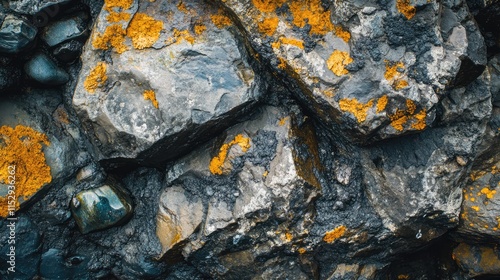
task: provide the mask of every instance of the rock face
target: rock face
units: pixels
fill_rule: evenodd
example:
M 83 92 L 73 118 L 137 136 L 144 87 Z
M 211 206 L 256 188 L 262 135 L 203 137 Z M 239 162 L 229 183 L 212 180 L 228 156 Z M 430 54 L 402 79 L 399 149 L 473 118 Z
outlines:
M 424 1 L 420 0 L 368 1 L 291 0 L 43 0 L 3 0 L 0 7 L 0 279 L 322 279 L 496 279 L 500 277 L 500 255 L 496 245 L 500 239 L 500 170 L 500 65 L 499 0 Z
M 73 104 L 84 124 L 91 134 L 91 138 L 99 148 L 103 160 L 133 159 L 144 164 L 155 164 L 175 157 L 231 123 L 233 119 L 246 113 L 247 109 L 261 97 L 265 90 L 265 83 L 259 72 L 250 67 L 251 59 L 244 47 L 241 36 L 229 20 L 218 12 L 214 7 L 194 1 L 185 1 L 165 6 L 162 1 L 126 1 L 121 4 L 107 2 L 98 18 L 93 33 L 84 50 L 82 70 L 73 97 Z

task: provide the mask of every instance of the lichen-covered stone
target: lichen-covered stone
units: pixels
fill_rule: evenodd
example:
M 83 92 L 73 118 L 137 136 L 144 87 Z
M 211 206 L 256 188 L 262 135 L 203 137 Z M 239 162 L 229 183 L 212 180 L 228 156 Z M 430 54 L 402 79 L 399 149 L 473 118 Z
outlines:
M 313 199 L 319 194 L 322 168 L 319 162 L 318 153 L 313 130 L 305 123 L 301 123 L 301 116 L 286 112 L 275 107 L 264 107 L 248 121 L 230 128 L 223 137 L 204 146 L 175 163 L 167 172 L 166 187 L 162 196 L 157 222 L 157 234 L 162 244 L 171 243 L 169 236 L 176 236 L 177 252 L 165 246 L 164 257 L 169 258 L 181 251 L 185 258 L 205 259 L 210 254 L 208 262 L 197 262 L 196 266 L 202 271 L 222 277 L 235 277 L 240 270 L 244 269 L 253 275 L 281 273 L 292 276 L 294 269 L 287 270 L 281 264 L 271 270 L 274 260 L 261 267 L 256 265 L 259 252 L 250 250 L 246 251 L 238 248 L 250 242 L 274 250 L 289 250 L 297 252 L 298 248 L 307 246 L 305 240 L 312 213 L 309 208 Z M 189 201 L 190 215 L 182 215 L 182 211 L 176 210 L 176 204 L 185 200 Z M 225 256 L 226 246 L 231 246 L 233 253 Z M 268 259 L 270 255 L 263 253 L 262 257 Z M 182 193 L 183 200 L 176 199 Z M 308 279 L 304 273 L 302 279 Z M 163 219 L 167 215 L 170 219 Z
M 117 182 L 110 181 L 97 188 L 83 191 L 75 195 L 71 202 L 71 207 L 74 218 L 81 232 L 85 234 L 93 231 L 105 229 L 123 222 L 127 220 L 132 213 L 133 208 L 131 199 L 125 191 L 119 186 Z
M 251 67 L 251 59 L 245 49 L 239 32 L 232 26 L 219 25 L 219 21 L 212 21 L 211 17 L 218 16 L 220 12 L 212 4 L 193 1 L 178 1 L 171 5 L 163 5 L 161 1 L 136 1 L 118 2 L 106 1 L 95 27 L 82 55 L 83 64 L 73 99 L 73 104 L 92 139 L 101 152 L 100 159 L 109 161 L 132 160 L 145 164 L 157 164 L 178 155 L 234 122 L 237 117 L 245 114 L 247 109 L 258 100 L 265 90 L 265 85 L 260 73 Z
M 327 124 L 333 132 L 345 135 L 355 142 L 364 143 L 390 138 L 411 132 L 419 132 L 434 124 L 436 107 L 443 95 L 444 90 L 452 86 L 465 86 L 481 74 L 486 64 L 486 51 L 483 39 L 474 21 L 470 19 L 465 1 L 446 2 L 420 1 L 353 2 L 348 1 L 325 3 L 319 0 L 303 1 L 292 0 L 286 1 L 228 0 L 219 2 L 236 16 L 235 20 L 249 33 L 248 41 L 285 81 L 293 86 L 293 91 L 298 99 L 313 111 L 318 112 L 317 117 Z
M 29 47 L 33 40 L 34 40 L 37 33 L 37 28 L 29 22 L 23 18 L 20 18 L 13 15 L 9 15 L 4 18 L 2 25 L 0 27 L 0 53 L 18 53 Z
M 67 72 L 63 69 L 57 66 L 55 62 L 51 60 L 48 56 L 42 53 L 38 53 L 33 56 L 30 61 L 25 64 L 24 69 L 27 75 L 32 79 L 40 83 L 50 85 L 60 85 L 64 84 L 69 81 L 69 76 Z
M 453 258 L 459 266 L 466 274 L 467 276 L 472 278 L 480 276 L 485 276 L 500 275 L 500 253 L 495 246 L 482 245 L 472 245 L 464 243 L 460 243 L 453 251 Z

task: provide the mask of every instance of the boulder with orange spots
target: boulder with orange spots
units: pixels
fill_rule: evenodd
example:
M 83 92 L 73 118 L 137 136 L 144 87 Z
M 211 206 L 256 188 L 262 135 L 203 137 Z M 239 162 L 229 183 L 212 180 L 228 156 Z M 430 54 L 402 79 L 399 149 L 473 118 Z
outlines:
M 167 171 L 165 186 L 157 219 L 157 235 L 164 245 L 162 256 L 168 259 L 181 254 L 184 258 L 208 260 L 201 262 L 194 262 L 199 270 L 209 272 L 213 266 L 222 266 L 228 268 L 220 277 L 234 277 L 238 272 L 224 257 L 227 246 L 236 247 L 251 242 L 256 245 L 270 246 L 275 250 L 299 250 L 298 244 L 303 244 L 308 233 L 307 227 L 311 224 L 311 203 L 321 190 L 323 168 L 319 161 L 318 149 L 313 130 L 308 122 L 302 123 L 302 117 L 279 108 L 267 106 L 259 110 L 246 122 L 233 126 L 216 139 L 204 145 L 173 164 Z M 251 251 L 242 264 L 251 273 L 257 275 L 272 266 L 257 266 L 257 253 Z M 183 199 L 175 201 L 187 200 L 190 210 L 185 214 L 175 208 L 178 202 L 167 202 L 182 194 Z M 242 254 L 235 254 L 234 258 L 241 258 Z M 264 258 L 271 258 L 272 254 L 265 254 Z
M 481 74 L 486 64 L 486 49 L 481 33 L 469 14 L 465 1 L 446 2 L 401 0 L 381 2 L 366 1 L 356 2 L 351 1 L 289 0 L 274 1 L 252 0 L 220 0 L 221 5 L 232 12 L 248 34 L 248 42 L 262 57 L 262 63 L 269 65 L 275 75 L 288 84 L 295 97 L 312 111 L 322 112 L 316 116 L 335 133 L 340 134 L 357 143 L 368 143 L 422 130 L 435 125 L 437 107 L 449 88 L 458 88 L 466 86 Z M 414 102 L 416 112 L 401 116 L 408 98 Z M 375 105 L 381 99 L 387 100 L 382 108 Z M 345 106 L 347 101 L 351 102 L 352 106 Z
M 82 55 L 83 64 L 73 98 L 73 105 L 88 132 L 89 136 L 99 151 L 99 159 L 112 163 L 137 162 L 148 165 L 156 165 L 185 153 L 197 144 L 201 143 L 235 122 L 249 110 L 261 97 L 267 88 L 259 69 L 243 45 L 240 34 L 227 16 L 213 4 L 196 1 L 174 1 L 167 6 L 161 1 L 125 1 L 105 1 L 104 5 Z

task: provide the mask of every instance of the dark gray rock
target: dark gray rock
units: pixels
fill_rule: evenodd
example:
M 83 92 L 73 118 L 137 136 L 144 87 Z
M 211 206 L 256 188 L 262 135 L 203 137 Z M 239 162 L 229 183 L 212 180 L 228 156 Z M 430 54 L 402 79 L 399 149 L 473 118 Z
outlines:
M 82 12 L 77 14 L 70 18 L 57 21 L 52 23 L 45 27 L 41 34 L 41 39 L 46 42 L 49 47 L 53 47 L 62 43 L 69 40 L 81 38 L 86 36 L 88 16 Z
M 19 65 L 19 61 L 5 57 L 0 57 L 0 93 L 7 89 L 12 88 L 18 85 L 21 78 L 21 66 Z
M 25 64 L 24 69 L 27 75 L 32 79 L 40 83 L 50 85 L 63 85 L 69 81 L 69 76 L 67 72 L 61 68 L 57 66 L 55 62 L 51 60 L 48 56 L 42 53 L 38 53 L 33 56 L 30 61 Z
M 8 54 L 18 53 L 30 46 L 30 43 L 32 43 L 37 33 L 37 28 L 23 18 L 20 18 L 13 15 L 8 15 L 4 20 L 0 28 L 0 53 L 10 53 Z
M 82 51 L 83 45 L 81 42 L 73 40 L 70 41 L 65 43 L 63 43 L 54 49 L 52 53 L 57 60 L 63 63 L 70 63 L 78 59 Z
M 8 0 L 8 8 L 19 13 L 24 14 L 35 16 L 34 20 L 37 20 L 36 17 L 41 17 L 40 13 L 44 13 L 48 16 L 52 17 L 59 13 L 61 9 L 61 5 L 67 4 L 76 1 L 72 0 Z
M 4 220 L 0 221 L 0 241 L 2 245 L 0 249 L 0 274 L 3 279 L 33 279 L 38 273 L 38 266 L 40 263 L 42 244 L 42 238 L 36 225 L 25 215 L 18 215 L 16 220 Z M 15 255 L 15 273 L 7 273 L 8 269 L 11 265 L 7 262 L 11 260 L 8 254 L 12 255 L 10 248 L 11 246 L 15 247 L 14 253 Z M 11 229 L 12 223 L 14 224 L 14 234 L 12 239 L 9 239 Z
M 133 210 L 132 202 L 130 198 L 116 181 L 109 181 L 100 187 L 80 192 L 75 195 L 71 203 L 71 208 L 73 216 L 81 232 L 85 234 L 93 231 L 105 229 L 124 222 L 129 218 Z
M 42 256 L 39 273 L 43 279 L 92 279 L 89 275 L 87 265 L 88 259 L 82 256 L 67 256 L 64 251 L 55 248 L 51 248 L 46 251 Z

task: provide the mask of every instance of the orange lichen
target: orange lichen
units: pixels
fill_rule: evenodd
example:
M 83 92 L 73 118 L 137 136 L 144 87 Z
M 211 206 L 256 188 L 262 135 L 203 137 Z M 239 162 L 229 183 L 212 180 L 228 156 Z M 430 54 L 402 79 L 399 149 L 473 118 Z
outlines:
M 269 173 L 267 170 L 263 173 L 263 177 L 267 177 Z
M 176 43 L 180 43 L 183 41 L 189 42 L 190 44 L 194 44 L 195 38 L 190 34 L 188 30 L 183 30 L 181 31 L 174 28 L 174 35 L 175 41 Z
M 355 116 L 358 122 L 359 123 L 364 122 L 366 119 L 368 112 L 369 108 L 373 106 L 373 100 L 371 100 L 364 104 L 360 102 L 356 99 L 355 98 L 351 99 L 345 98 L 339 101 L 339 106 L 342 111 L 351 113 Z
M 377 102 L 376 107 L 377 108 L 376 112 L 379 113 L 383 111 L 386 107 L 388 102 L 388 98 L 387 95 L 383 95 L 385 96 L 380 97 Z
M 126 51 L 128 49 L 125 45 L 125 40 L 126 30 L 122 28 L 122 26 L 118 24 L 112 24 L 114 25 L 107 26 L 103 34 L 97 32 L 94 38 L 92 44 L 95 49 L 101 49 L 106 50 L 113 46 L 116 52 L 120 54 Z
M 410 279 L 409 275 L 405 274 L 402 274 L 398 275 L 397 279 L 400 280 L 406 280 Z
M 207 28 L 204 24 L 200 23 L 198 23 L 194 25 L 194 31 L 196 35 L 200 35 L 204 32 L 205 32 Z
M 340 50 L 335 50 L 331 55 L 327 61 L 326 61 L 328 69 L 330 69 L 335 75 L 340 76 L 341 76 L 346 74 L 350 72 L 344 67 L 353 62 L 353 60 L 349 55 L 347 52 L 339 51 Z
M 127 29 L 127 36 L 131 38 L 133 47 L 136 49 L 142 49 L 151 47 L 155 42 L 159 39 L 161 31 L 163 28 L 163 22 L 155 19 L 143 13 L 136 13 L 130 23 Z
M 269 13 L 273 12 L 279 7 L 283 5 L 286 1 L 287 0 L 252 0 L 253 5 L 260 11 L 262 12 Z
M 334 29 L 335 35 L 343 40 L 347 43 L 350 39 L 351 38 L 351 34 L 347 31 L 345 31 L 342 27 L 338 26 L 335 26 Z
M 266 18 L 262 21 L 258 23 L 259 32 L 267 35 L 268 36 L 273 36 L 277 28 L 279 21 L 278 17 L 269 17 L 271 18 Z
M 397 0 L 396 2 L 396 6 L 399 12 L 402 14 L 409 20 L 414 17 L 416 13 L 416 9 L 414 6 L 410 5 L 410 0 Z
M 281 37 L 280 40 L 281 43 L 295 46 L 301 49 L 304 49 L 304 44 L 303 40 L 292 38 L 285 37 Z
M 285 235 L 285 241 L 288 242 L 292 241 L 293 237 L 293 236 L 290 232 L 286 232 Z
M 334 90 L 332 89 L 328 89 L 321 92 L 326 96 L 330 98 L 333 98 L 335 94 L 334 95 Z
M 333 30 L 334 27 L 331 21 L 331 12 L 324 9 L 322 5 L 320 0 L 294 0 L 289 4 L 289 8 L 292 14 L 293 18 L 293 24 L 299 28 L 303 28 L 308 23 L 311 27 L 309 34 L 314 35 L 324 35 Z
M 50 172 L 50 168 L 46 163 L 45 155 L 42 150 L 43 145 L 48 146 L 50 143 L 46 135 L 26 126 L 18 125 L 14 128 L 6 126 L 0 127 L 0 183 L 9 186 L 13 185 L 16 190 L 12 189 L 13 193 L 9 193 L 4 197 L 0 196 L 0 216 L 5 217 L 9 215 L 13 216 L 14 212 L 19 209 L 20 205 L 18 198 L 26 200 L 37 192 L 41 188 L 52 181 L 52 177 Z M 16 205 L 9 205 L 10 201 L 14 201 Z M 10 196 L 14 196 L 14 200 Z
M 157 101 L 155 93 L 153 90 L 146 90 L 143 92 L 143 96 L 145 100 L 150 100 L 152 103 L 154 107 L 158 109 L 159 107 L 158 101 Z
M 217 14 L 211 15 L 210 16 L 212 22 L 217 28 L 221 29 L 227 26 L 233 25 L 231 19 L 224 14 L 222 10 L 219 10 Z
M 250 148 L 250 139 L 241 134 L 237 134 L 233 140 L 228 143 L 222 145 L 217 156 L 216 156 L 211 160 L 209 165 L 209 169 L 212 174 L 218 175 L 222 175 L 223 171 L 222 169 L 228 153 L 230 148 L 235 145 L 239 146 L 244 153 Z
M 407 109 L 406 112 L 411 115 L 413 115 L 415 113 L 416 107 L 415 103 L 410 99 L 407 99 L 406 101 L 406 105 Z
M 106 74 L 107 65 L 106 64 L 102 62 L 98 62 L 96 66 L 92 69 L 87 77 L 84 82 L 84 88 L 90 93 L 95 93 L 95 91 L 98 87 L 102 87 L 104 85 L 108 78 Z
M 279 61 L 279 63 L 277 67 L 280 69 L 285 70 L 287 65 L 286 62 L 286 60 L 280 57 L 278 57 Z
M 404 65 L 402 62 L 392 63 L 388 61 L 385 61 L 386 65 L 386 70 L 384 74 L 385 79 L 390 82 L 395 90 L 399 90 L 408 86 L 409 85 L 407 81 L 403 79 L 403 75 L 400 71 L 405 69 Z M 397 70 L 400 69 L 399 71 Z
M 124 9 L 128 9 L 132 6 L 133 0 L 105 0 L 104 7 L 105 10 L 109 12 L 113 12 L 113 8 Z
M 485 187 L 481 189 L 481 194 L 485 194 L 488 199 L 492 199 L 496 193 L 496 190 L 491 190 L 487 187 Z
M 484 171 L 473 171 L 472 173 L 471 171 L 470 177 L 472 181 L 475 181 L 480 178 L 484 176 L 487 173 Z
M 408 120 L 408 116 L 404 113 L 406 112 L 398 109 L 394 115 L 390 115 L 389 118 L 391 121 L 391 126 L 395 129 L 399 131 L 403 131 L 404 127 L 404 124 L 406 124 Z
M 426 111 L 427 110 L 423 109 L 421 111 L 413 116 L 413 119 L 416 121 L 410 126 L 414 129 L 418 130 L 422 130 L 426 128 L 426 115 L 427 117 Z
M 177 4 L 177 9 L 182 12 L 186 14 L 190 12 L 189 11 L 184 3 L 182 1 Z
M 116 13 L 118 12 L 112 12 L 107 16 L 106 20 L 109 22 L 114 22 L 127 21 L 129 20 L 131 15 L 128 13 L 122 12 Z
M 341 225 L 330 231 L 326 232 L 323 238 L 323 242 L 324 241 L 327 243 L 332 243 L 336 240 L 343 236 L 345 234 L 346 228 L 345 226 Z
M 477 212 L 481 209 L 477 206 L 471 206 L 471 209 L 475 210 Z
M 288 115 L 287 117 L 284 117 L 279 120 L 279 125 L 281 126 L 285 125 L 285 124 L 289 119 Z
M 303 254 L 307 252 L 308 251 L 304 248 L 302 247 L 298 249 L 298 253 L 301 254 Z

